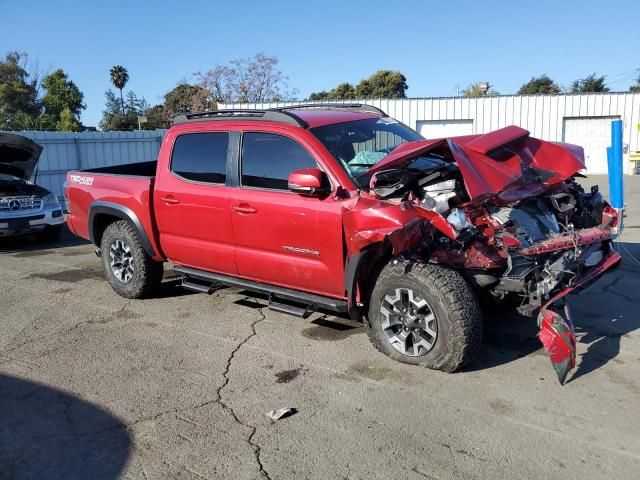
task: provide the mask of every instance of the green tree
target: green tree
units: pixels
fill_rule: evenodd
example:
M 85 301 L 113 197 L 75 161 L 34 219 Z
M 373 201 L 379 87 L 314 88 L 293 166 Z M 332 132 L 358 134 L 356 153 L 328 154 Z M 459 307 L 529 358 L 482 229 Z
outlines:
M 355 89 L 350 83 L 345 82 L 340 84 L 329 92 L 329 98 L 334 99 L 352 99 L 356 98 L 356 94 Z
M 519 95 L 548 94 L 559 94 L 561 89 L 548 75 L 544 74 L 538 77 L 532 77 L 531 80 L 523 84 L 519 89 L 517 93 Z
M 112 83 L 120 92 L 120 102 L 121 108 L 123 115 L 125 112 L 125 106 L 123 96 L 123 90 L 129 80 L 129 76 L 128 72 L 124 66 L 118 65 L 114 65 L 110 70 L 110 78 Z
M 596 73 L 592 73 L 592 74 L 582 79 L 575 80 L 571 85 L 571 93 L 607 92 L 610 90 L 606 85 L 605 80 L 605 76 L 597 76 Z
M 0 62 L 0 129 L 19 129 L 24 122 L 30 123 L 29 118 L 36 118 L 40 113 L 40 106 L 37 97 L 37 81 L 29 78 L 29 74 L 24 67 L 23 61 L 27 55 L 17 52 L 8 52 L 4 62 Z
M 499 92 L 493 90 L 490 84 L 485 92 L 483 86 L 483 82 L 477 82 L 471 84 L 466 88 L 462 92 L 463 97 L 471 97 L 494 96 L 499 95 Z
M 319 92 L 313 92 L 309 95 L 308 100 L 313 101 L 318 101 L 330 99 L 329 92 L 325 91 L 321 91 Z
M 100 128 L 104 131 L 130 131 L 138 129 L 138 117 L 146 115 L 149 110 L 149 106 L 144 98 L 138 98 L 133 91 L 128 92 L 123 104 L 116 96 L 112 90 L 108 90 L 105 94 L 106 100 L 105 110 L 103 112 L 103 117 L 99 124 Z
M 44 115 L 42 113 L 36 116 L 28 114 L 24 112 L 18 112 L 15 117 L 14 122 L 12 128 L 14 130 L 46 130 L 48 125 Z
M 166 128 L 170 126 L 172 115 L 168 114 L 165 110 L 164 105 L 155 105 L 149 109 L 145 114 L 147 122 L 142 124 L 141 126 L 143 130 L 152 130 Z
M 636 80 L 636 83 L 630 86 L 629 91 L 629 92 L 634 93 L 640 93 L 640 78 L 639 76 Z
M 323 100 L 346 99 L 352 99 L 356 98 L 355 89 L 350 83 L 345 82 L 340 84 L 329 92 L 325 91 L 311 93 L 308 100 L 316 101 Z
M 65 131 L 77 131 L 81 130 L 81 124 L 79 118 L 82 110 L 86 108 L 83 102 L 83 94 L 73 81 L 69 80 L 68 76 L 62 69 L 58 69 L 43 78 L 42 87 L 46 92 L 42 99 L 42 103 L 44 110 L 45 123 L 47 127 Z M 58 125 L 63 125 L 64 128 L 58 128 Z
M 406 98 L 406 90 L 408 87 L 406 81 L 406 77 L 398 71 L 382 70 L 375 73 L 370 77 L 361 81 L 355 88 L 355 96 L 359 98 Z
M 74 114 L 69 107 L 65 107 L 59 115 L 59 119 L 56 124 L 55 127 L 57 131 L 69 132 L 82 130 L 82 126 Z

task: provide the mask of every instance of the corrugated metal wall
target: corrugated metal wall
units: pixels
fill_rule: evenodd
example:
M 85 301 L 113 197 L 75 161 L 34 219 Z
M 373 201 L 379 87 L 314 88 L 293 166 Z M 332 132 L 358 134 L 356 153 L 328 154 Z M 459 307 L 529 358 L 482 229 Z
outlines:
M 362 102 L 380 108 L 392 117 L 417 130 L 421 121 L 450 120 L 472 120 L 472 132 L 478 134 L 484 133 L 509 125 L 517 125 L 530 131 L 533 136 L 551 141 L 564 141 L 564 119 L 580 117 L 621 117 L 624 123 L 623 142 L 627 147 L 627 152 L 640 150 L 638 126 L 640 122 L 640 94 L 624 93 L 606 93 L 604 94 L 574 94 L 519 96 L 506 96 L 467 98 L 456 97 L 446 98 L 422 98 L 393 100 L 387 99 L 338 101 L 338 103 Z M 258 109 L 313 102 L 288 102 L 284 103 L 252 104 L 221 104 L 218 108 L 251 108 Z M 631 174 L 630 164 L 625 170 Z
M 76 133 L 35 131 L 10 132 L 28 137 L 44 147 L 38 166 L 37 183 L 61 197 L 66 172 L 72 169 L 80 169 L 152 160 L 156 159 L 165 130 L 153 131 L 115 132 L 80 132 Z

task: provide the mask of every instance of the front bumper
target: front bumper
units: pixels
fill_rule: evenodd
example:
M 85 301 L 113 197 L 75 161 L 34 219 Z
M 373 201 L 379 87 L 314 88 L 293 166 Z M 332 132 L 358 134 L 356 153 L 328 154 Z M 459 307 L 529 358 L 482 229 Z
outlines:
M 63 207 L 58 203 L 57 205 L 47 206 L 37 210 L 26 212 L 13 212 L 0 214 L 0 238 L 5 237 L 41 232 L 48 227 L 62 225 L 64 222 Z
M 567 295 L 585 288 L 608 270 L 617 265 L 621 260 L 621 256 L 618 252 L 610 251 L 601 262 L 590 268 L 573 284 L 563 289 L 555 295 L 541 307 L 538 316 L 538 323 L 540 328 L 539 337 L 557 375 L 560 382 L 564 382 L 569 371 L 575 367 L 576 351 L 576 338 L 574 326 L 570 315 L 568 305 L 564 306 L 564 312 L 553 309 L 553 305 Z

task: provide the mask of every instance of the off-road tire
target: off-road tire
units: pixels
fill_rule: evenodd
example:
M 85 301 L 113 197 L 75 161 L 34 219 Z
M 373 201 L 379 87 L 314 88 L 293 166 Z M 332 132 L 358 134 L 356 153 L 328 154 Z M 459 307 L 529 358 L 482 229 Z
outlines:
M 382 269 L 370 298 L 367 322 L 367 330 L 370 341 L 378 350 L 397 361 L 449 372 L 455 372 L 473 360 L 480 348 L 482 340 L 482 315 L 476 298 L 470 285 L 458 272 L 437 265 L 394 259 Z M 380 309 L 383 299 L 397 288 L 409 288 L 426 300 L 436 318 L 437 326 L 437 335 L 432 348 L 421 356 L 410 356 L 397 351 L 389 341 L 382 327 L 382 316 Z
M 148 255 L 142 245 L 140 237 L 135 228 L 127 221 L 123 220 L 109 224 L 103 234 L 101 241 L 101 256 L 105 274 L 113 289 L 117 294 L 123 297 L 133 299 L 148 297 L 160 285 L 163 274 L 163 264 L 155 261 Z M 133 276 L 126 284 L 119 280 L 112 271 L 110 252 L 111 245 L 118 240 L 123 240 L 130 250 L 134 269 Z

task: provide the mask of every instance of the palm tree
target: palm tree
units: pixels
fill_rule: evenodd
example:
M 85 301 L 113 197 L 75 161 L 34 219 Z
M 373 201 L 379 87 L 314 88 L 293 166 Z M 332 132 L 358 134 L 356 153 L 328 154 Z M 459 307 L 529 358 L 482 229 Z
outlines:
M 124 109 L 123 90 L 125 86 L 129 79 L 128 71 L 123 66 L 119 65 L 114 65 L 110 70 L 110 77 L 111 81 L 116 88 L 120 91 L 122 113 L 124 114 Z

